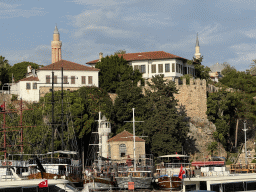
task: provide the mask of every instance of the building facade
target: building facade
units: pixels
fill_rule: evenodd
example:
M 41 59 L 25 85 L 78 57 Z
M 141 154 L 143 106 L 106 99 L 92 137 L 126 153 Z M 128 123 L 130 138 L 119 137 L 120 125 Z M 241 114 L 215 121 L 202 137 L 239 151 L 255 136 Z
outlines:
M 118 54 L 119 57 L 123 57 L 133 68 L 134 70 L 138 69 L 142 74 L 143 79 L 150 79 L 154 76 L 156 75 L 163 74 L 165 78 L 166 77 L 173 78 L 173 79 L 178 78 L 186 74 L 191 74 L 194 78 L 195 74 L 195 69 L 194 65 L 191 65 L 187 64 L 187 59 L 178 56 L 162 51 L 155 51 L 151 52 L 128 53 L 124 54 Z M 199 45 L 198 34 L 196 39 L 195 54 L 195 58 L 198 59 L 201 57 L 200 49 Z M 103 53 L 99 53 L 99 59 L 88 62 L 86 64 L 90 65 L 95 68 L 96 63 L 100 61 L 101 61 L 102 57 L 103 57 Z
M 63 89 L 73 91 L 78 89 L 84 86 L 93 86 L 98 87 L 98 77 L 99 69 L 79 64 L 69 61 L 61 60 L 61 46 L 62 44 L 59 38 L 59 33 L 57 27 L 55 27 L 52 44 L 52 59 L 53 63 L 49 65 L 40 68 L 36 71 L 29 66 L 27 70 L 26 78 L 20 80 L 19 82 L 13 83 L 10 90 L 11 94 L 15 94 L 18 95 L 18 98 L 21 98 L 26 101 L 34 102 L 38 102 L 40 98 L 50 91 L 52 87 L 52 76 L 54 75 L 53 79 L 54 83 L 54 90 L 60 90 L 62 81 L 62 73 L 61 71 L 63 67 Z
M 133 151 L 134 145 L 133 138 L 133 134 L 129 133 L 128 131 L 124 130 L 124 131 L 109 139 L 108 142 L 109 146 L 109 150 L 110 158 L 114 160 L 118 163 L 126 163 L 127 159 L 131 158 L 132 159 L 134 158 Z M 135 148 L 136 158 L 145 158 L 145 140 L 138 137 L 136 137 L 135 140 Z

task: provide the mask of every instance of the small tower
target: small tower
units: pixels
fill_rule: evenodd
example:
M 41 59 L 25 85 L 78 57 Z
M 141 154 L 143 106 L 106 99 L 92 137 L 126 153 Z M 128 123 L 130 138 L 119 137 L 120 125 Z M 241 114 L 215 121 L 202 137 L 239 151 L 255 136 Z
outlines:
M 106 118 L 104 115 L 101 119 L 101 112 L 99 112 L 98 128 L 99 142 L 99 154 L 101 157 L 105 157 L 105 158 L 109 157 L 108 144 L 109 134 L 111 131 L 111 126 L 109 120 L 108 122 Z
M 52 53 L 52 63 L 54 63 L 61 60 L 61 50 L 62 42 L 60 40 L 60 35 L 58 31 L 57 26 L 55 26 L 55 29 L 53 35 L 53 41 L 51 41 Z
M 197 36 L 195 48 L 195 58 L 198 59 L 201 57 L 200 49 L 198 37 L 198 33 L 197 32 Z

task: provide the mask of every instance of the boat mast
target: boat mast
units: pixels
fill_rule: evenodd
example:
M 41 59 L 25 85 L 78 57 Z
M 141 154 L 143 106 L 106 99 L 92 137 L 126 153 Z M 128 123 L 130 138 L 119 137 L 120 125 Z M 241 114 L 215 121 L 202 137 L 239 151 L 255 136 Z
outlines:
M 123 121 L 126 122 L 133 122 L 133 137 L 134 149 L 133 147 L 134 153 L 133 151 L 134 158 L 133 156 L 134 160 L 134 171 L 136 171 L 136 155 L 135 148 L 136 150 L 135 137 L 136 139 L 135 130 L 135 122 L 145 122 L 143 121 L 135 121 L 135 108 L 132 108 L 133 112 L 133 121 Z
M 136 147 L 135 142 L 135 115 L 134 114 L 135 108 L 131 108 L 133 109 L 133 136 L 134 150 L 134 171 L 136 171 L 136 152 L 135 151 Z

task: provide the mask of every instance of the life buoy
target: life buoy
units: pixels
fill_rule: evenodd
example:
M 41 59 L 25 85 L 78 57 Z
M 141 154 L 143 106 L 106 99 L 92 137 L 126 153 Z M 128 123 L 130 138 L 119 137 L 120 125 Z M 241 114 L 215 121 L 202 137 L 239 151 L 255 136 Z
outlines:
M 6 162 L 2 162 L 2 165 L 5 166 L 6 166 Z
M 12 164 L 12 162 L 8 162 L 8 165 L 11 166 Z

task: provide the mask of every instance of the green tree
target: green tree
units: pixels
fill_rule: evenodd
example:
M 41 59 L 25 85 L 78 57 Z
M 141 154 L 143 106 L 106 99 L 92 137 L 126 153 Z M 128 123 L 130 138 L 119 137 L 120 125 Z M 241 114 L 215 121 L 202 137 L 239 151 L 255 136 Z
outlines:
M 213 153 L 217 148 L 218 144 L 215 140 L 214 142 L 212 142 L 209 144 L 207 149 L 211 152 L 211 155 L 213 155 Z
M 195 72 L 196 78 L 205 79 L 207 83 L 209 82 L 210 78 L 209 72 L 211 71 L 209 67 L 202 65 L 203 56 L 198 59 L 197 59 L 193 57 L 193 59 L 192 60 L 188 60 L 187 63 L 187 64 L 192 65 L 194 65 L 195 68 Z
M 30 66 L 34 69 L 37 69 L 42 66 L 35 63 L 24 61 L 16 64 L 15 64 L 10 68 L 9 73 L 10 78 L 12 77 L 12 73 L 15 81 L 15 82 L 20 81 L 18 80 L 22 79 L 26 77 L 27 70 L 27 66 L 31 65 Z
M 225 66 L 223 70 L 221 72 L 222 75 L 224 76 L 229 73 L 234 71 L 235 73 L 236 71 L 235 67 L 230 65 L 229 63 L 225 62 L 222 64 Z
M 114 55 L 122 54 L 126 54 L 126 50 L 123 50 L 121 49 L 119 50 L 115 52 L 114 51 Z
M 146 106 L 147 112 L 145 115 L 145 121 L 144 125 L 145 133 L 148 137 L 146 139 L 148 148 L 146 150 L 151 151 L 155 158 L 156 156 L 164 155 L 177 152 L 181 152 L 182 146 L 185 141 L 187 136 L 188 130 L 185 113 L 180 113 L 177 109 L 177 102 L 174 97 L 174 93 L 178 93 L 174 82 L 165 80 L 163 79 L 163 75 L 159 75 L 152 78 L 152 83 L 148 82 L 149 90 L 146 90 Z
M 5 83 L 9 83 L 9 76 L 8 72 L 11 66 L 9 65 L 8 60 L 4 59 L 6 58 L 2 56 L 0 56 L 0 85 L 1 87 L 0 87 L 2 90 L 2 87 Z M 7 89 L 7 87 L 4 88 Z
M 120 58 L 116 55 L 112 55 L 101 59 L 101 61 L 97 63 L 95 67 L 100 69 L 99 76 L 99 83 L 100 87 L 104 89 L 108 92 L 110 92 L 115 93 L 117 89 L 119 86 L 120 82 L 123 82 L 127 80 L 132 80 L 135 86 L 139 80 L 143 80 L 142 78 L 142 74 L 137 70 L 133 71 L 133 69 L 123 57 Z
M 134 86 L 132 80 L 128 80 L 124 82 L 121 82 L 119 87 L 117 90 L 118 97 L 115 99 L 114 108 L 114 114 L 115 112 L 114 119 L 115 124 L 113 132 L 118 133 L 119 133 L 125 129 L 130 132 L 132 133 L 133 129 L 132 128 L 132 123 L 125 123 L 125 121 L 131 121 L 133 116 L 132 113 L 132 108 L 135 108 L 136 117 L 136 121 L 143 121 L 143 119 L 145 112 L 145 98 L 143 94 L 142 93 L 142 88 L 140 87 Z M 136 124 L 136 135 L 140 135 L 143 134 L 143 123 L 140 123 Z

